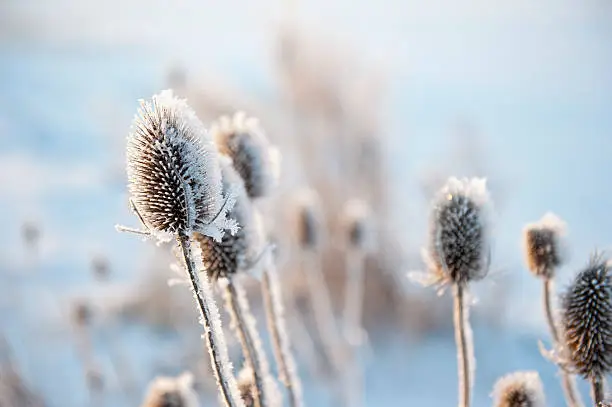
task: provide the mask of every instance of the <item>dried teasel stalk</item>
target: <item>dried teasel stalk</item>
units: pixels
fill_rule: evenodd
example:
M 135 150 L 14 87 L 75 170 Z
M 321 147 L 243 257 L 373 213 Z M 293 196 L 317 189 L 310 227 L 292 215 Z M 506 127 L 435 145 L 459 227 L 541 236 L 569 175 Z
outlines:
M 152 101 L 141 101 L 141 105 L 127 140 L 127 170 L 132 208 L 146 229 L 142 231 L 124 227 L 118 229 L 156 237 L 162 240 L 176 239 L 182 255 L 182 262 L 188 276 L 205 333 L 203 337 L 210 353 L 212 366 L 223 404 L 228 407 L 243 406 L 237 388 L 229 359 L 216 303 L 213 297 L 206 276 L 202 282 L 198 272 L 191 246 L 191 236 L 194 231 L 220 240 L 227 228 L 236 233 L 237 223 L 226 215 L 233 205 L 232 196 L 222 194 L 221 169 L 216 148 L 202 124 L 185 101 L 175 97 L 171 91 L 164 91 L 152 97 Z
M 561 310 L 560 321 L 562 333 L 561 338 L 566 350 L 567 368 L 580 375 L 591 382 L 593 400 L 596 406 L 604 400 L 605 376 L 612 372 L 612 272 L 609 261 L 601 255 L 596 253 L 585 268 L 579 272 L 561 298 Z

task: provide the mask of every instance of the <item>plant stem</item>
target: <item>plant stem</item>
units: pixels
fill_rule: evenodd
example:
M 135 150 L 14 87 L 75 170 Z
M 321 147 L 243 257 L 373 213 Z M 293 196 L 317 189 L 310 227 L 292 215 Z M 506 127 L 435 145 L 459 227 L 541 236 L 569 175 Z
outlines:
M 454 283 L 454 318 L 455 336 L 457 349 L 458 365 L 459 399 L 459 407 L 470 407 L 470 402 L 471 382 L 472 382 L 470 366 L 472 344 L 467 342 L 472 339 L 468 332 L 469 328 L 468 311 L 465 299 L 465 285 L 462 283 Z
M 599 407 L 604 400 L 604 376 L 595 376 L 590 379 L 591 384 L 592 398 L 594 402 L 595 407 Z
M 352 390 L 351 393 L 352 397 L 351 406 L 356 406 L 361 405 L 361 401 L 363 397 L 363 373 L 359 364 L 358 356 L 361 345 L 362 329 L 362 312 L 364 281 L 363 270 L 363 258 L 358 250 L 351 249 L 347 249 L 346 264 L 346 284 L 345 288 L 344 321 L 344 334 L 349 349 L 352 367 L 349 369 L 350 381 L 349 386 Z
M 212 369 L 224 403 L 225 407 L 245 407 L 238 392 L 237 387 L 228 356 L 227 348 L 223 335 L 218 309 L 213 297 L 207 280 L 202 284 L 192 255 L 189 237 L 184 234 L 179 234 L 177 238 L 178 243 L 181 248 L 194 295 L 201 318 L 201 323 L 204 327 L 205 334 L 203 336 L 207 346 L 211 359 Z
M 559 347 L 561 345 L 559 333 L 552 309 L 552 304 L 553 280 L 550 278 L 545 278 L 543 284 L 543 303 L 546 319 L 555 347 Z M 566 401 L 569 407 L 577 407 L 582 406 L 582 402 L 579 397 L 573 377 L 562 368 L 560 370 L 562 385 Z
M 268 328 L 271 336 L 275 357 L 279 372 L 279 379 L 285 386 L 289 394 L 290 404 L 293 407 L 299 407 L 303 406 L 302 394 L 300 378 L 297 374 L 295 363 L 291 350 L 291 345 L 285 322 L 283 300 L 278 275 L 274 264 L 270 264 L 263 273 L 262 282 L 262 287 L 264 303 L 267 319 Z
M 268 369 L 264 364 L 265 357 L 263 353 L 255 343 L 257 333 L 254 324 L 254 319 L 250 313 L 243 288 L 235 282 L 233 276 L 228 276 L 226 280 L 226 284 L 224 292 L 226 299 L 226 305 L 231 316 L 232 320 L 232 326 L 241 344 L 245 359 L 251 367 L 254 379 L 253 396 L 255 400 L 255 405 L 259 407 L 264 407 L 268 406 L 265 388 L 265 382 Z

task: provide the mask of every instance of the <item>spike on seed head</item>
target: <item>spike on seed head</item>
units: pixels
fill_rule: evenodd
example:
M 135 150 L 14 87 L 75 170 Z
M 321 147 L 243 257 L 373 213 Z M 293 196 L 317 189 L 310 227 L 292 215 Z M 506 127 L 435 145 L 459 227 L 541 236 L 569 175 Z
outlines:
M 193 376 L 189 373 L 184 373 L 178 377 L 156 377 L 150 385 L 142 407 L 198 407 L 198 399 L 193 387 Z
M 369 209 L 367 205 L 363 200 L 353 199 L 346 203 L 343 213 L 343 222 L 346 232 L 347 240 L 350 247 L 360 250 L 366 250 L 371 246 L 372 242 L 370 219 Z
M 561 298 L 561 323 L 570 366 L 575 372 L 587 378 L 598 377 L 612 372 L 612 275 L 610 264 L 600 254 L 594 254 L 589 263 L 575 278 Z
M 253 199 L 268 195 L 271 190 L 275 185 L 278 177 L 279 163 L 280 156 L 277 149 L 271 146 L 257 119 L 246 117 L 245 112 L 236 112 L 232 118 L 224 116 L 211 126 L 211 133 L 221 153 L 226 155 L 232 159 L 234 167 L 244 181 L 248 196 Z
M 545 400 L 543 388 L 538 372 L 532 371 L 526 372 L 516 372 L 508 375 L 498 380 L 494 387 L 493 395 L 495 400 L 494 407 L 545 407 Z
M 151 97 L 152 101 L 142 101 L 127 141 L 127 170 L 131 200 L 148 227 L 157 235 L 183 233 L 187 234 L 196 231 L 219 238 L 223 234 L 223 230 L 232 227 L 233 223 L 226 218 L 221 182 L 221 172 L 218 160 L 218 154 L 212 140 L 193 111 L 184 100 L 176 98 L 169 89 Z
M 561 241 L 566 229 L 565 223 L 555 215 L 551 213 L 547 213 L 537 222 L 526 226 L 523 233 L 524 249 L 527 264 L 530 271 L 536 276 L 546 278 L 550 278 L 554 277 L 555 270 L 563 263 L 563 250 Z
M 487 207 L 489 199 L 485 179 L 459 179 L 451 177 L 439 193 L 434 202 L 431 218 L 429 265 L 435 275 L 438 282 L 446 282 L 463 283 L 484 278 L 488 271 L 489 261 L 489 246 L 487 230 Z
M 321 236 L 322 222 L 317 192 L 311 189 L 305 189 L 300 192 L 297 197 L 296 212 L 296 234 L 300 247 L 305 250 L 316 250 L 321 242 Z
M 260 227 L 261 226 L 251 202 L 247 195 L 243 181 L 231 164 L 230 160 L 222 156 L 222 170 L 224 191 L 228 192 L 233 189 L 236 202 L 229 215 L 239 223 L 240 229 L 232 235 L 226 233 L 219 242 L 208 236 L 195 232 L 194 237 L 200 248 L 204 267 L 207 272 L 209 278 L 213 281 L 241 271 L 246 271 L 260 253 L 263 245 Z

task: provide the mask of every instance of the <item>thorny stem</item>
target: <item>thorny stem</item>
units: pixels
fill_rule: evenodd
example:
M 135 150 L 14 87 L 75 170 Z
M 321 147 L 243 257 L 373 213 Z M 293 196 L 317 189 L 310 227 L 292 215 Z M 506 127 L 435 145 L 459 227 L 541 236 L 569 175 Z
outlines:
M 233 277 L 228 276 L 225 291 L 226 300 L 232 320 L 232 324 L 241 344 L 244 356 L 253 371 L 254 382 L 253 391 L 253 397 L 255 401 L 255 405 L 259 407 L 264 407 L 268 406 L 265 391 L 265 380 L 263 373 L 261 356 L 257 351 L 254 342 L 253 336 L 249 329 L 245 314 L 245 306 L 240 299 L 240 295 L 245 296 L 237 291 L 243 289 L 236 284 Z
M 553 290 L 553 280 L 550 278 L 545 278 L 543 284 L 543 303 L 546 319 L 555 347 L 561 346 L 560 335 L 554 317 L 552 306 L 551 294 Z M 575 382 L 572 376 L 562 367 L 560 370 L 562 385 L 566 401 L 569 407 L 578 407 L 582 406 L 582 402 L 580 399 L 575 386 Z
M 301 390 L 301 383 L 296 371 L 295 361 L 291 352 L 291 346 L 285 322 L 283 300 L 275 267 L 272 263 L 263 273 L 262 280 L 262 287 L 264 303 L 267 319 L 268 328 L 270 332 L 272 340 L 275 359 L 278 367 L 280 380 L 285 386 L 289 394 L 290 405 L 293 407 L 301 407 L 303 404 Z
M 592 395 L 595 407 L 599 407 L 604 400 L 604 377 L 600 375 L 590 378 Z
M 211 359 L 212 369 L 224 403 L 226 407 L 245 407 L 236 391 L 232 391 L 237 386 L 231 386 L 230 382 L 235 380 L 231 372 L 225 371 L 225 369 L 230 370 L 231 366 L 224 366 L 224 359 L 221 353 L 228 353 L 224 343 L 220 343 L 218 335 L 222 335 L 222 332 L 215 332 L 213 321 L 213 314 L 210 305 L 212 298 L 205 298 L 202 288 L 200 279 L 192 255 L 189 237 L 180 233 L 177 239 L 182 251 L 197 305 L 200 312 L 205 333 L 203 336 L 209 351 Z
M 469 323 L 467 319 L 467 307 L 465 299 L 465 287 L 464 283 L 454 283 L 454 318 L 455 336 L 457 348 L 458 366 L 459 392 L 459 407 L 470 407 L 471 373 L 469 364 L 471 358 L 470 351 L 472 344 L 468 344 L 468 336 L 465 331 L 470 328 L 466 326 Z
M 310 301 L 317 329 L 325 355 L 331 365 L 336 376 L 340 381 L 345 382 L 343 376 L 345 356 L 345 350 L 342 345 L 336 323 L 328 289 L 324 279 L 324 275 L 318 262 L 316 253 L 307 252 L 303 254 L 306 261 L 306 266 L 303 271 L 308 285 Z M 348 403 L 350 389 L 345 389 L 345 402 Z
M 352 390 L 353 399 L 350 405 L 355 406 L 361 404 L 360 400 L 363 396 L 363 373 L 358 361 L 358 352 L 361 344 L 362 328 L 361 322 L 362 318 L 363 291 L 364 287 L 363 264 L 363 258 L 359 251 L 349 249 L 347 253 L 346 282 L 344 312 L 344 333 L 350 353 L 351 361 L 350 377 L 351 381 L 349 385 Z

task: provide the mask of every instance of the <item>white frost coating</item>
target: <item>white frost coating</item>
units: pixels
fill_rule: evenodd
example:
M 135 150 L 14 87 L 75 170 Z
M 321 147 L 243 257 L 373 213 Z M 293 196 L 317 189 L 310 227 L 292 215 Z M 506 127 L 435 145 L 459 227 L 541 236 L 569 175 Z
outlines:
M 444 187 L 440 190 L 439 195 L 443 197 L 449 195 L 460 194 L 472 199 L 478 206 L 483 206 L 489 203 L 490 199 L 488 191 L 486 187 L 486 178 L 463 178 L 459 179 L 455 177 L 450 177 Z
M 218 386 L 221 386 L 221 380 L 228 386 L 231 400 L 229 405 L 222 397 L 220 400 L 221 404 L 230 407 L 244 407 L 233 373 L 232 363 L 229 360 L 227 347 L 224 336 L 219 311 L 216 303 L 207 277 L 207 273 L 201 273 L 195 272 L 193 278 L 198 290 L 192 288 L 194 298 L 199 299 L 204 305 L 204 309 L 200 309 L 201 315 L 200 323 L 203 325 L 205 332 L 204 337 L 206 341 L 212 363 L 214 364 L 217 355 L 220 363 L 219 369 L 217 369 L 213 366 L 213 372 L 215 373 Z M 202 264 L 201 253 L 195 244 L 196 249 L 190 252 L 196 264 Z M 212 321 L 212 326 L 204 324 L 205 313 L 209 315 Z M 219 370 L 220 377 L 216 375 Z M 212 340 L 208 337 L 210 333 Z M 193 270 L 196 270 L 195 265 Z
M 180 400 L 180 407 L 198 407 L 199 403 L 197 395 L 193 388 L 193 374 L 186 372 L 177 377 L 157 377 L 150 384 L 144 401 L 141 407 L 154 407 L 162 405 L 167 394 L 172 394 L 176 395 L 174 399 Z
M 275 266 L 272 260 L 268 259 L 264 277 L 262 285 L 267 317 L 268 328 L 271 333 L 273 348 L 276 361 L 278 367 L 279 379 L 288 389 L 290 394 L 292 407 L 299 407 L 303 406 L 303 396 L 301 383 L 291 349 L 291 342 L 286 327 L 285 312 L 278 274 Z
M 151 101 L 140 100 L 140 107 L 132 125 L 132 129 L 127 139 L 127 170 L 130 194 L 134 205 L 151 234 L 161 238 L 180 232 L 188 234 L 195 230 L 220 240 L 224 230 L 235 228 L 235 222 L 228 220 L 226 216 L 232 205 L 232 199 L 226 200 L 222 195 L 221 173 L 217 150 L 211 138 L 200 121 L 185 100 L 176 98 L 170 89 L 153 96 Z
M 527 405 L 531 407 L 545 407 L 546 403 L 543 386 L 538 373 L 534 371 L 526 371 L 522 372 L 515 372 L 507 375 L 498 380 L 494 386 L 492 397 L 494 398 L 494 406 L 513 407 L 518 407 L 523 405 Z M 511 404 L 508 402 L 518 395 L 524 395 L 525 404 Z
M 553 230 L 561 236 L 565 235 L 567 231 L 567 224 L 555 214 L 551 212 L 547 212 L 539 221 L 529 224 L 524 228 L 529 229 L 546 229 Z
M 211 127 L 211 134 L 220 151 L 230 157 L 238 171 L 243 178 L 251 198 L 257 198 L 268 195 L 271 190 L 276 187 L 280 173 L 280 152 L 271 145 L 259 123 L 258 119 L 246 116 L 244 112 L 238 111 L 232 117 L 224 116 L 220 117 Z

